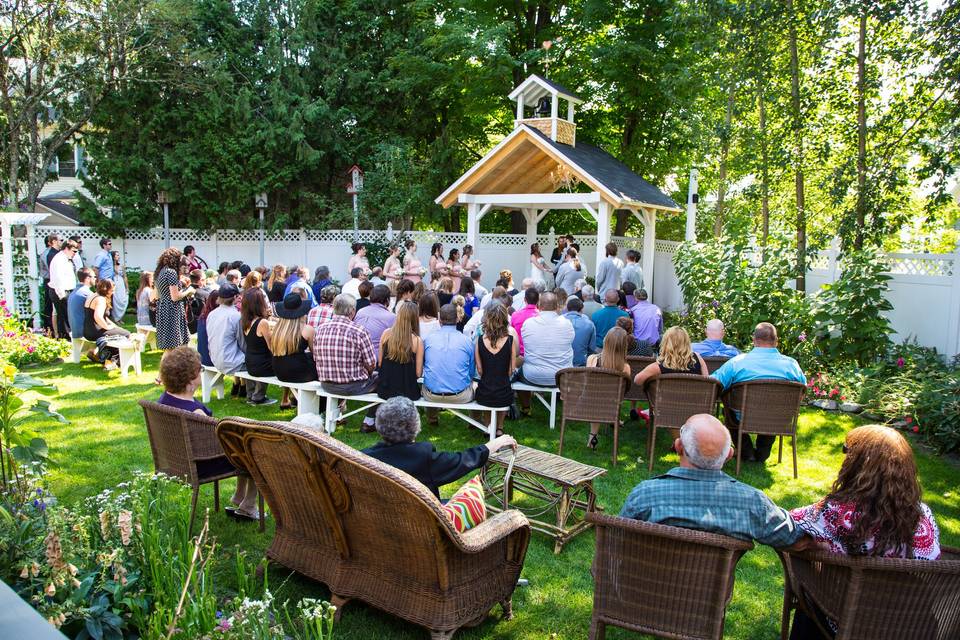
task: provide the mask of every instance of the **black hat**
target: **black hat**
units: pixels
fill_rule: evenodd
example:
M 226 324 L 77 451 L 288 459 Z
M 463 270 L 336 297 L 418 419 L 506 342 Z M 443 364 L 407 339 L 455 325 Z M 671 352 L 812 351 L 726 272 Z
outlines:
M 225 283 L 219 287 L 218 292 L 220 298 L 224 299 L 236 297 L 240 293 L 239 288 L 235 285 L 231 283 Z
M 297 319 L 305 315 L 310 311 L 311 305 L 310 300 L 301 298 L 299 293 L 294 292 L 285 296 L 282 302 L 275 305 L 276 315 L 281 318 L 290 319 Z

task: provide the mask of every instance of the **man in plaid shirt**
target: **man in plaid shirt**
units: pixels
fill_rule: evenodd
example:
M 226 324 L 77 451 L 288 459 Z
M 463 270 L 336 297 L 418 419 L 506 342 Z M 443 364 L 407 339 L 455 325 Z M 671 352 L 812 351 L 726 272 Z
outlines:
M 309 311 L 307 318 L 307 324 L 316 330 L 320 324 L 332 318 L 334 314 L 332 301 L 340 294 L 340 288 L 333 284 L 325 286 L 321 291 L 320 304 Z
M 316 327 L 312 350 L 317 368 L 319 380 L 326 391 L 340 395 L 360 395 L 375 391 L 377 386 L 376 355 L 368 332 L 354 321 L 356 300 L 350 294 L 339 294 L 333 301 L 333 316 Z M 375 431 L 375 406 L 365 418 L 360 431 L 366 433 Z
M 691 417 L 683 427 L 675 445 L 680 457 L 680 466 L 672 469 L 665 474 L 640 483 L 630 493 L 620 513 L 621 517 L 721 534 L 747 541 L 755 541 L 777 548 L 800 550 L 812 545 L 812 539 L 804 534 L 785 510 L 775 504 L 762 492 L 729 476 L 720 470 L 733 454 L 730 434 L 720 421 L 708 414 L 699 414 Z

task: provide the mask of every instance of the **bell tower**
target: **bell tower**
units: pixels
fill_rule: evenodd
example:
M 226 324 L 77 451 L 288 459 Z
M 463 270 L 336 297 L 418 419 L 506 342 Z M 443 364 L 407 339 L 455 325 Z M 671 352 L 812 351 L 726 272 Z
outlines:
M 576 125 L 574 121 L 575 107 L 584 101 L 564 87 L 534 74 L 525 80 L 509 94 L 509 99 L 516 101 L 516 111 L 515 128 L 522 124 L 536 129 L 555 142 L 572 146 L 576 144 Z M 565 119 L 559 116 L 561 99 L 566 102 Z

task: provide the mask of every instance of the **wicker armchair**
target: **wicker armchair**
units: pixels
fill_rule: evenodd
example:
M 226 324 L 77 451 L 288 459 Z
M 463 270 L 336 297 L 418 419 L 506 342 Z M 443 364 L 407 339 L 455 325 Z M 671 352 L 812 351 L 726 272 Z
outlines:
M 219 442 L 215 431 L 217 419 L 141 399 L 139 403 L 143 410 L 156 472 L 178 477 L 189 483 L 193 488 L 190 522 L 191 533 L 195 517 L 200 485 L 213 482 L 214 486 L 215 511 L 219 511 L 219 480 L 238 476 L 238 471 L 228 460 Z
M 836 640 L 898 640 L 906 638 L 922 638 L 926 640 L 944 640 L 960 638 L 960 548 L 941 547 L 942 557 L 935 561 L 847 556 L 819 551 L 779 552 L 786 574 L 781 629 L 781 637 L 785 640 L 789 635 L 791 609 L 802 608 L 820 626 L 808 606 L 815 606 L 837 624 Z
M 275 518 L 275 533 L 266 554 L 272 560 L 329 586 L 338 615 L 347 601 L 355 598 L 429 630 L 434 640 L 451 638 L 458 628 L 480 623 L 495 604 L 500 603 L 506 618 L 512 615 L 511 600 L 523 563 L 531 531 L 527 519 L 515 509 L 502 512 L 460 535 L 441 510 L 441 504 L 425 486 L 403 472 L 367 456 L 322 433 L 286 423 L 262 423 L 240 418 L 225 418 L 216 429 L 230 460 L 248 467 Z
M 594 367 L 572 367 L 559 370 L 556 374 L 556 383 L 563 401 L 558 455 L 562 455 L 566 421 L 572 420 L 613 425 L 612 465 L 617 465 L 617 458 L 620 418 L 620 407 L 631 381 L 623 372 Z
M 631 372 L 631 381 L 647 366 L 655 362 L 656 358 L 645 356 L 628 356 L 627 361 L 630 366 Z M 642 385 L 636 385 L 632 384 L 624 396 L 624 400 L 635 401 L 646 401 L 647 399 Z
M 707 365 L 708 370 L 708 374 L 713 374 L 717 370 L 725 363 L 730 359 L 729 357 L 715 356 L 711 356 L 707 357 L 703 357 L 703 359 Z
M 691 416 L 702 413 L 713 414 L 719 394 L 722 389 L 720 383 L 711 377 L 686 374 L 662 374 L 646 382 L 646 392 L 650 405 L 650 420 L 648 440 L 649 472 L 652 472 L 655 458 L 656 429 L 661 428 L 679 429 Z
M 595 585 L 593 610 L 589 639 L 603 640 L 607 624 L 643 633 L 675 639 L 719 639 L 723 637 L 725 610 L 732 593 L 736 566 L 741 556 L 754 547 L 752 543 L 721 535 L 588 512 L 585 518 L 596 527 L 596 547 L 592 570 Z
M 796 435 L 799 410 L 806 388 L 803 383 L 781 380 L 772 380 L 763 379 L 734 384 L 722 394 L 725 423 L 732 433 L 736 430 L 736 450 L 737 456 L 736 475 L 739 475 L 741 463 L 741 442 L 743 432 L 764 435 L 779 436 L 778 463 L 782 462 L 783 436 L 790 436 L 793 456 L 793 477 L 798 478 L 797 466 Z M 739 422 L 735 412 L 739 412 Z

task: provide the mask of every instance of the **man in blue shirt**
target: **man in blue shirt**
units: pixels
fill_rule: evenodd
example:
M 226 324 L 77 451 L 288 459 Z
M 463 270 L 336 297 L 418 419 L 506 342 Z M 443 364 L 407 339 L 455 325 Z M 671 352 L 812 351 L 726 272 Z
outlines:
M 82 268 L 77 273 L 78 286 L 69 294 L 67 301 L 67 314 L 70 327 L 71 338 L 82 338 L 84 331 L 85 302 L 95 293 L 91 288 L 95 282 L 95 276 L 90 268 Z
M 431 333 L 424 338 L 424 358 L 422 394 L 425 400 L 450 404 L 466 404 L 473 400 L 474 345 L 470 338 L 457 330 L 457 307 L 451 303 L 442 306 L 439 313 L 440 329 Z M 437 424 L 437 409 L 428 408 L 427 412 L 429 424 Z
M 730 359 L 711 375 L 720 382 L 725 390 L 735 383 L 763 379 L 776 379 L 806 383 L 806 378 L 797 361 L 790 357 L 782 355 L 777 349 L 778 337 L 776 328 L 770 323 L 762 322 L 757 325 L 753 334 L 754 349 Z M 770 455 L 776 436 L 756 435 L 756 447 L 748 435 L 741 439 L 742 448 L 741 460 L 764 462 Z
M 596 328 L 596 345 L 597 349 L 602 349 L 604 339 L 609 330 L 616 325 L 617 320 L 622 317 L 630 317 L 627 312 L 619 308 L 619 294 L 618 290 L 612 289 L 605 292 L 603 300 L 604 306 L 591 315 L 591 319 Z
M 99 242 L 101 250 L 95 257 L 91 265 L 95 271 L 98 280 L 113 279 L 115 274 L 113 258 L 111 254 L 112 246 L 112 240 L 108 238 L 101 238 Z
M 567 298 L 567 312 L 562 316 L 569 320 L 574 329 L 574 338 L 572 343 L 573 353 L 573 366 L 586 366 L 586 359 L 588 355 L 597 352 L 596 341 L 596 328 L 591 319 L 583 314 L 583 302 L 575 296 Z
M 739 355 L 739 351 L 736 347 L 723 343 L 723 339 L 725 334 L 725 328 L 723 322 L 718 319 L 711 319 L 706 326 L 706 340 L 692 344 L 692 350 L 704 357 L 725 357 L 730 358 Z
M 681 429 L 674 445 L 679 454 L 679 465 L 665 474 L 642 482 L 631 491 L 620 513 L 621 517 L 721 534 L 747 541 L 754 541 L 774 547 L 797 551 L 812 545 L 813 540 L 804 534 L 785 510 L 772 502 L 764 493 L 725 474 L 721 469 L 733 454 L 730 434 L 720 421 L 707 413 L 691 416 Z

